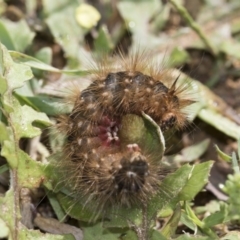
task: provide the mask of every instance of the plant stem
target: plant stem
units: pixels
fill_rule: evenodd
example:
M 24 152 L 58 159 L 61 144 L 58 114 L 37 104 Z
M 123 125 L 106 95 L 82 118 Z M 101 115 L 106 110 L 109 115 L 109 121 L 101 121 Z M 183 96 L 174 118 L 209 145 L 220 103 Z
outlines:
M 134 225 L 133 228 L 136 233 L 138 237 L 138 240 L 146 240 L 150 239 L 148 237 L 149 228 L 148 224 L 149 222 L 147 216 L 147 203 L 144 203 L 142 207 L 142 224 L 140 226 Z
M 169 0 L 169 1 L 176 9 L 183 18 L 187 23 L 198 35 L 204 43 L 212 53 L 212 54 L 217 55 L 217 52 L 215 48 L 208 38 L 205 35 L 200 26 L 196 23 L 187 10 L 187 9 L 180 4 L 175 0 Z

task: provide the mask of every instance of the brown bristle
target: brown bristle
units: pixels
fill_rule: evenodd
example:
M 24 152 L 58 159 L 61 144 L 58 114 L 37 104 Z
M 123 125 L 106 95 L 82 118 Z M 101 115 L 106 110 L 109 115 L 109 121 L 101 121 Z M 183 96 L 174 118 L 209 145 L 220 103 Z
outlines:
M 64 172 L 66 181 L 77 196 L 94 201 L 95 205 L 102 209 L 112 205 L 123 205 L 130 206 L 143 203 L 155 194 L 164 175 L 161 166 L 150 153 L 136 142 L 127 142 L 120 132 L 123 128 L 122 121 L 124 116 L 131 114 L 141 117 L 143 112 L 151 117 L 160 127 L 164 131 L 171 128 L 183 128 L 187 122 L 187 117 L 183 109 L 193 102 L 185 96 L 186 88 L 178 85 L 178 78 L 172 79 L 171 72 L 160 69 L 149 63 L 149 54 L 137 53 L 127 59 L 122 56 L 111 64 L 105 59 L 94 72 L 92 83 L 80 93 L 71 96 L 74 106 L 71 114 L 60 119 L 59 130 L 66 134 L 66 143 L 60 164 Z

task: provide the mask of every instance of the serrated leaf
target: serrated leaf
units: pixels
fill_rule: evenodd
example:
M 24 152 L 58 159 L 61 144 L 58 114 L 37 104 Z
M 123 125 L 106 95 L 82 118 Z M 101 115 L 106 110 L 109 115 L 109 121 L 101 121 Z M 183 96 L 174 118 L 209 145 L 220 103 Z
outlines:
M 7 88 L 8 88 L 6 79 L 1 76 L 0 77 L 0 94 L 2 94 L 6 92 Z
M 23 188 L 23 186 L 29 188 L 38 188 L 41 183 L 44 177 L 43 168 L 44 170 L 44 165 L 38 162 L 32 160 L 26 153 L 19 149 L 16 149 L 12 141 L 4 141 L 4 143 L 2 146 L 1 155 L 5 157 L 7 159 L 8 163 L 12 169 L 14 168 L 18 168 L 18 184 L 20 184 Z
M 19 148 L 19 142 L 21 138 L 38 136 L 41 132 L 39 128 L 32 125 L 35 124 L 41 124 L 47 126 L 51 125 L 47 116 L 43 113 L 38 113 L 31 108 L 25 105 L 21 106 L 16 98 L 14 97 L 13 92 L 16 88 L 23 86 L 24 82 L 28 80 L 32 77 L 31 69 L 27 66 L 13 62 L 13 61 L 6 48 L 1 44 L 0 54 L 1 68 L 0 70 L 3 78 L 7 84 L 7 88 L 2 92 L 1 99 L 3 113 L 9 125 L 5 129 L 8 134 L 7 139 L 5 136 L 2 140 L 1 147 L 1 155 L 5 157 L 10 167 L 11 183 L 10 189 L 0 203 L 4 208 L 0 210 L 4 217 L 0 216 L 8 224 L 13 239 L 32 239 L 32 237 L 28 237 L 28 231 L 22 232 L 22 226 L 19 220 L 20 219 L 19 206 L 20 203 L 19 198 L 19 193 L 20 187 L 35 188 L 39 187 L 43 180 L 46 180 L 44 174 L 44 165 L 30 158 L 30 156 Z
M 203 187 L 206 183 L 207 183 L 210 170 L 213 164 L 214 163 L 212 161 L 204 162 L 204 163 L 194 165 L 192 170 L 189 176 L 188 180 L 186 184 L 181 191 L 179 197 L 178 195 L 179 200 L 187 201 L 188 200 L 192 200 L 195 196 Z
M 149 210 L 149 218 L 150 218 L 157 213 L 156 212 L 161 210 L 171 202 L 175 200 L 177 200 L 178 195 L 187 183 L 190 174 L 192 170 L 192 166 L 186 164 L 173 173 L 168 175 L 163 181 L 160 187 L 158 194 L 151 201 L 150 200 L 148 212 Z
M 7 81 L 8 90 L 12 91 L 13 90 L 22 86 L 23 86 L 24 82 L 32 78 L 33 76 L 30 67 L 20 64 L 13 62 L 13 61 L 6 48 L 4 45 L 1 45 L 0 54 L 0 63 L 1 67 L 0 74 L 3 76 L 0 76 L 6 80 L 4 81 L 8 80 Z M 4 94 L 4 91 L 0 93 Z
M 9 229 L 9 233 L 11 233 L 11 237 L 14 239 L 15 236 L 16 238 L 16 234 L 17 234 L 13 227 L 13 226 L 17 227 L 16 226 L 14 222 L 16 218 L 19 219 L 20 219 L 20 215 L 19 208 L 14 206 L 14 202 L 13 201 L 14 195 L 13 188 L 11 188 L 11 189 L 7 191 L 4 197 L 0 197 L 0 219 L 2 219 L 7 225 Z
M 5 140 L 9 139 L 8 131 L 7 130 L 6 125 L 2 122 L 0 122 L 0 134 L 1 132 L 0 137 L 0 143 Z
M 43 125 L 44 126 L 50 126 L 51 124 L 50 120 L 49 119 L 46 115 L 45 113 L 37 112 L 30 107 L 26 105 L 22 106 L 19 103 L 13 96 L 12 98 L 12 102 L 11 106 L 15 109 L 14 110 L 10 115 L 11 119 L 11 123 L 13 124 L 15 129 L 15 133 L 18 138 L 19 139 L 23 137 L 30 138 L 40 135 L 41 131 L 38 127 L 33 126 L 33 123 L 39 123 Z

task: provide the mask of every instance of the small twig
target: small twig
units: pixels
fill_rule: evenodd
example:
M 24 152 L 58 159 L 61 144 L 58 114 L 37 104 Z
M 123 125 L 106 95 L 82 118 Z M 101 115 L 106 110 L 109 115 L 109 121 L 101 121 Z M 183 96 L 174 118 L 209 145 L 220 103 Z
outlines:
M 34 224 L 40 228 L 42 230 L 48 232 L 52 234 L 56 234 L 60 235 L 65 234 L 72 234 L 75 238 L 77 240 L 83 240 L 83 233 L 81 229 L 74 226 L 68 225 L 70 224 L 61 223 L 57 220 L 53 218 L 47 218 L 41 217 L 39 214 L 34 220 Z
M 27 188 L 22 188 L 20 191 L 20 197 L 21 203 L 20 201 L 21 216 L 22 216 L 21 220 L 22 224 L 26 226 L 29 229 L 33 229 L 33 223 L 34 205 L 32 204 L 31 191 Z
M 149 223 L 147 216 L 147 202 L 143 204 L 142 211 L 143 218 L 142 221 L 142 235 L 144 240 L 148 240 L 149 226 L 148 222 Z
M 142 207 L 142 224 L 140 226 L 134 225 L 136 224 L 131 224 L 131 225 L 133 229 L 136 233 L 138 237 L 138 240 L 148 240 L 149 238 L 148 239 L 149 235 L 148 237 L 149 229 L 149 221 L 147 217 L 147 203 L 144 203 Z
M 187 9 L 180 4 L 178 3 L 174 0 L 169 0 L 169 1 L 176 9 L 179 13 L 184 19 L 187 23 L 198 35 L 204 43 L 212 53 L 212 54 L 217 55 L 217 52 L 215 48 L 210 41 L 205 35 L 200 26 L 196 23 L 187 10 Z

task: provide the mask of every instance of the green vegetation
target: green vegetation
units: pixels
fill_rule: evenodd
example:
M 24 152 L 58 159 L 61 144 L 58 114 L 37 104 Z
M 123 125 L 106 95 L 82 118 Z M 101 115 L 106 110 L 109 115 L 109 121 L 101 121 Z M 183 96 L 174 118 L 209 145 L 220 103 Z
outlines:
M 187 239 L 240 239 L 240 233 L 230 229 L 226 233 L 221 229 L 240 224 L 240 173 L 239 169 L 240 143 L 231 156 L 209 145 L 210 140 L 206 139 L 185 148 L 173 156 L 164 156 L 162 161 L 179 168 L 166 177 L 161 184 L 158 194 L 142 207 L 123 208 L 107 212 L 108 220 L 100 219 L 94 223 L 90 222 L 93 214 L 80 202 L 76 202 L 69 192 L 61 187 L 61 176 L 56 173 L 55 166 L 56 156 L 63 143 L 62 136 L 53 134 L 52 126 L 56 123 L 55 117 L 63 113 L 69 113 L 71 106 L 67 108 L 62 105 L 62 96 L 71 82 L 80 81 L 83 89 L 87 83 L 86 60 L 103 53 L 111 54 L 120 45 L 126 52 L 141 47 L 153 50 L 157 61 L 163 61 L 167 49 L 169 60 L 163 64 L 172 69 L 192 62 L 188 49 L 195 49 L 209 53 L 215 59 L 211 77 L 203 83 L 181 72 L 179 81 L 188 85 L 189 91 L 197 101 L 188 108 L 190 122 L 200 120 L 226 138 L 236 143 L 240 137 L 240 121 L 235 111 L 220 97 L 213 92 L 213 87 L 217 85 L 222 73 L 235 79 L 239 78 L 240 48 L 240 21 L 238 15 L 240 11 L 240 4 L 238 0 L 215 2 L 205 1 L 197 15 L 189 14 L 187 7 L 180 1 L 172 0 L 165 4 L 158 0 L 138 1 L 101 1 L 94 7 L 77 0 L 66 0 L 56 1 L 42 0 L 40 5 L 38 0 L 26 0 L 19 6 L 16 1 L 0 0 L 0 135 L 1 152 L 0 175 L 5 179 L 10 178 L 9 187 L 0 193 L 0 238 L 17 239 L 80 239 L 88 240 L 97 239 L 115 240 L 120 239 L 128 240 Z M 222 187 L 223 192 L 228 195 L 228 200 L 222 201 L 217 198 L 210 200 L 206 199 L 202 207 L 192 202 L 208 182 L 209 174 L 215 159 L 202 162 L 198 161 L 208 148 L 217 153 L 224 163 L 232 163 L 233 172 Z M 153 145 L 157 156 L 163 156 L 165 147 L 161 130 L 151 118 L 144 116 L 144 133 L 138 135 L 148 145 Z M 51 211 L 50 218 L 34 214 L 33 205 L 37 208 L 44 196 Z M 169 27 L 172 11 L 187 22 L 179 23 L 178 28 Z M 215 20 L 214 31 L 204 25 Z M 44 189 L 44 195 L 36 197 L 38 189 Z M 174 69 L 173 74 L 179 75 L 180 70 Z M 156 227 L 160 221 L 164 222 L 162 226 Z M 34 203 L 34 196 L 40 202 Z M 218 11 L 213 16 L 213 9 Z M 132 43 L 126 45 L 127 40 Z M 68 216 L 75 220 L 70 221 Z M 30 190 L 32 194 L 26 194 Z

